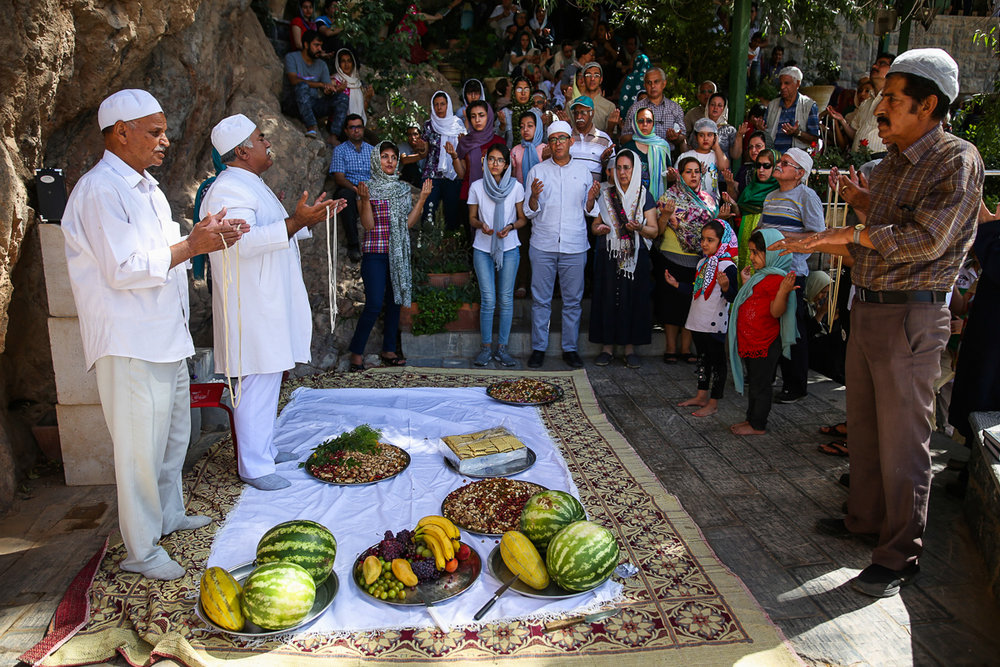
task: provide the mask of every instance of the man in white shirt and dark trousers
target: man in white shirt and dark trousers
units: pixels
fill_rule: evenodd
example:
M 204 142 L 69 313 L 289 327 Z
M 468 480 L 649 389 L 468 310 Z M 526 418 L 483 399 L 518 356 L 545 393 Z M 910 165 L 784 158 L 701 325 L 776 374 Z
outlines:
M 170 580 L 184 576 L 186 570 L 158 544 L 161 537 L 178 530 L 196 529 L 211 523 L 208 516 L 185 516 L 181 474 L 190 434 L 190 390 L 186 358 L 195 353 L 188 327 L 189 306 L 186 270 L 189 258 L 237 243 L 247 227 L 241 220 L 224 220 L 224 208 L 195 224 L 189 236 L 181 237 L 179 224 L 172 220 L 168 201 L 147 168 L 161 165 L 170 142 L 166 136 L 167 121 L 158 102 L 145 90 L 129 89 L 116 92 L 103 101 L 97 113 L 106 148 L 101 160 L 79 180 L 70 196 L 62 222 L 70 280 L 79 316 L 86 366 L 95 368 L 101 404 L 113 443 L 119 524 L 127 555 L 119 567 L 151 579 Z
M 555 121 L 549 127 L 547 135 L 552 157 L 534 166 L 526 176 L 525 183 L 530 184 L 530 194 L 525 210 L 525 216 L 533 221 L 529 253 L 532 269 L 532 352 L 527 365 L 532 368 L 542 367 L 548 342 L 552 298 L 557 275 L 562 295 L 562 339 L 563 359 L 572 369 L 584 366 L 577 350 L 586 258 L 588 248 L 586 215 L 595 216 L 599 214 L 596 202 L 600 187 L 583 161 L 571 157 L 571 126 L 566 121 Z
M 260 175 L 273 165 L 269 143 L 257 126 L 242 113 L 222 119 L 211 132 L 212 143 L 226 166 L 204 196 L 203 211 L 224 207 L 247 222 L 249 229 L 236 249 L 210 254 L 214 284 L 213 315 L 216 372 L 225 374 L 239 384 L 234 386 L 234 414 L 240 479 L 258 489 L 268 491 L 289 487 L 290 482 L 276 472 L 275 464 L 297 459 L 291 452 L 278 452 L 272 440 L 283 371 L 310 360 L 312 316 L 302 273 L 298 241 L 310 237 L 309 228 L 345 206 L 345 200 L 329 201 L 323 193 L 311 206 L 306 203 L 308 193 L 303 192 L 291 217 Z

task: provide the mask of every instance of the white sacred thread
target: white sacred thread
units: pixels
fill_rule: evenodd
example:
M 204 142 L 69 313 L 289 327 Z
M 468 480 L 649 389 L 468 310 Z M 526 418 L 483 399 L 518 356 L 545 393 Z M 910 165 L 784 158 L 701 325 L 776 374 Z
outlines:
M 239 250 L 235 254 L 236 287 L 237 297 L 237 320 L 239 353 L 238 354 L 238 370 L 236 391 L 233 390 L 231 367 L 231 356 L 229 348 L 228 288 L 232 283 L 232 278 L 230 270 L 231 265 L 229 253 L 231 247 L 226 244 L 225 238 L 221 235 L 224 247 L 221 252 L 223 273 L 222 288 L 223 292 L 224 334 L 226 342 L 226 350 L 225 369 L 226 381 L 233 403 L 234 408 L 240 405 L 242 394 L 242 330 L 240 284 L 240 269 Z
M 334 331 L 338 310 L 336 299 L 337 251 L 337 209 L 334 207 L 333 218 L 333 227 L 331 235 L 330 217 L 331 219 L 330 211 L 331 205 L 326 205 L 326 219 L 325 224 L 327 240 L 328 278 L 328 294 L 331 329 L 332 334 Z

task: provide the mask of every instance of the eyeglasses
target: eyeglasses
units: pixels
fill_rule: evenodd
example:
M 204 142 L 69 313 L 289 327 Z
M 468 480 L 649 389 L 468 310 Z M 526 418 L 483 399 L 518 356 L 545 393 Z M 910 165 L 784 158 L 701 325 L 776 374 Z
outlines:
M 359 130 L 364 129 L 364 125 L 354 125 L 350 126 L 346 126 L 348 127 L 345 129 L 352 130 Z
M 587 73 L 583 74 L 584 78 L 598 78 L 602 77 L 602 73 L 593 72 L 595 73 Z
M 756 170 L 757 169 L 772 169 L 773 167 L 773 163 L 765 163 L 757 162 L 759 163 L 755 163 Z
M 570 140 L 570 136 L 560 135 L 561 136 L 549 137 L 547 141 L 551 144 L 568 142 Z
M 487 163 L 491 165 L 502 165 L 506 164 L 506 160 L 501 157 L 487 157 Z
M 520 86 L 516 88 L 515 87 L 515 92 L 530 92 L 530 87 Z
M 654 123 L 654 119 L 644 118 L 638 118 L 636 121 L 638 125 L 652 124 Z
M 783 158 L 779 162 L 780 165 L 790 167 L 805 171 L 802 167 L 795 163 L 789 160 Z

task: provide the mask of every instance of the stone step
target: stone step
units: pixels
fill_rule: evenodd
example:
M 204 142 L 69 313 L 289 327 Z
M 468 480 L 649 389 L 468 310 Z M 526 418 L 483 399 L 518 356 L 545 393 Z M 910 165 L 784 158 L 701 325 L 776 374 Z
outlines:
M 449 359 L 472 358 L 479 352 L 481 336 L 477 330 L 468 332 L 447 332 L 430 335 L 415 336 L 408 332 L 402 332 L 402 346 L 407 358 L 440 358 Z M 515 324 L 512 328 L 508 343 L 509 351 L 512 356 L 525 358 L 532 353 L 530 325 Z M 664 349 L 664 335 L 662 331 L 653 331 L 651 345 L 636 346 L 636 352 L 641 356 L 660 356 Z M 601 345 L 590 342 L 587 338 L 586 328 L 582 328 L 578 341 L 578 352 L 585 358 L 596 357 L 601 351 Z M 562 351 L 562 336 L 560 331 L 553 328 L 550 332 L 547 354 L 558 356 Z

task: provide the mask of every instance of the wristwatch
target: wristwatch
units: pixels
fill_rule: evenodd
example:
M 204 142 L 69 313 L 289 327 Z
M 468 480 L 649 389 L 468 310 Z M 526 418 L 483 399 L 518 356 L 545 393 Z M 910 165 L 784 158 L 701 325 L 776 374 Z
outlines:
M 866 229 L 866 225 L 862 223 L 854 225 L 853 239 L 853 243 L 859 245 L 861 244 L 860 237 L 861 232 Z

